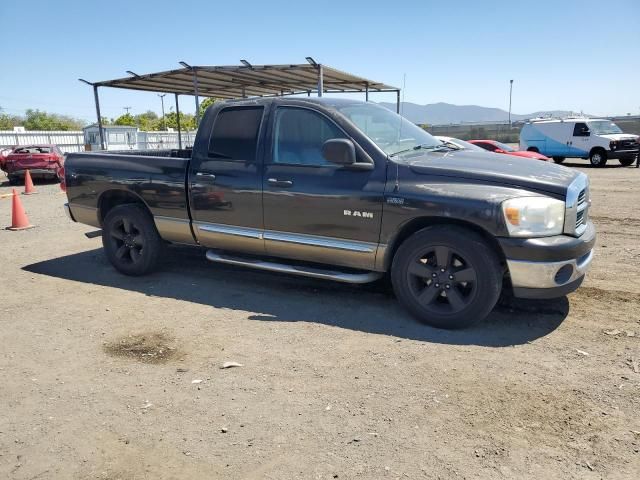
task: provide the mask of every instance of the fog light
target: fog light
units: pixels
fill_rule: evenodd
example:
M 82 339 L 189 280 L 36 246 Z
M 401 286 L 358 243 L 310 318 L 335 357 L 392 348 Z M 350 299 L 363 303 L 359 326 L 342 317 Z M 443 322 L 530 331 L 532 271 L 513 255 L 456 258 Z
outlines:
M 574 268 L 572 264 L 567 264 L 560 268 L 557 272 L 554 278 L 555 284 L 561 285 L 569 281 L 574 272 Z

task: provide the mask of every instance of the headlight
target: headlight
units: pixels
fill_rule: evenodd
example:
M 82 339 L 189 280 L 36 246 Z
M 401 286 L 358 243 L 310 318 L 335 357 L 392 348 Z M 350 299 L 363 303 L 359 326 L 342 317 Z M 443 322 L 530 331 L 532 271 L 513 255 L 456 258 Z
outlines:
M 565 202 L 547 197 L 518 197 L 503 202 L 502 207 L 506 225 L 510 236 L 521 237 L 551 236 L 561 234 L 564 226 L 565 206 Z

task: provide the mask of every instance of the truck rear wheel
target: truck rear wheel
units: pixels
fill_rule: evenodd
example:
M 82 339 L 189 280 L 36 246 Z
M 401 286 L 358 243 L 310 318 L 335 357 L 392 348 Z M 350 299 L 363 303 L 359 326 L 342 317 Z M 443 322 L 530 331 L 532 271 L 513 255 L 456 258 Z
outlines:
M 620 158 L 619 161 L 622 166 L 628 166 L 632 165 L 635 161 L 635 159 L 633 158 Z
M 553 159 L 555 163 L 560 164 L 565 161 L 566 158 L 564 157 L 558 156 L 554 156 Z
M 607 161 L 607 157 L 606 152 L 602 149 L 594 149 L 590 154 L 589 159 L 592 166 L 597 167 L 604 167 Z
M 162 240 L 157 231 L 153 220 L 147 211 L 139 205 L 129 204 L 115 207 L 108 213 L 103 223 L 102 240 L 104 249 L 107 257 L 113 266 L 120 272 L 127 275 L 138 276 L 151 272 L 157 265 L 163 246 Z
M 438 328 L 457 329 L 466 327 L 485 318 L 495 306 L 502 288 L 502 273 L 497 255 L 477 233 L 455 226 L 432 226 L 418 231 L 400 245 L 392 263 L 391 278 L 395 294 L 401 304 L 422 322 Z

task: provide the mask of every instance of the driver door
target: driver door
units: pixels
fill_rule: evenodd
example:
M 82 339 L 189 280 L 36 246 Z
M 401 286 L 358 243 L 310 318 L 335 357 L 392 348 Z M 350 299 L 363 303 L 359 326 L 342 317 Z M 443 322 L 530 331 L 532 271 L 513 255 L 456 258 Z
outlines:
M 322 113 L 306 107 L 279 106 L 274 113 L 270 154 L 266 156 L 263 181 L 264 237 L 266 254 L 280 257 L 366 269 L 374 269 L 381 224 L 384 186 L 384 166 L 367 170 L 356 170 L 330 163 L 322 156 L 322 147 L 325 141 L 334 138 L 351 138 L 344 130 Z

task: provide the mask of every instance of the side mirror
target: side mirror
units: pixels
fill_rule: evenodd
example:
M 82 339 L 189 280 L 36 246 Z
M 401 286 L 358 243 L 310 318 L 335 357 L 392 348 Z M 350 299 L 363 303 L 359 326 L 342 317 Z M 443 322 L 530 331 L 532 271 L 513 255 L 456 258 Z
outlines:
M 340 165 L 352 165 L 356 163 L 356 158 L 355 147 L 352 141 L 347 139 L 329 139 L 322 145 L 322 153 L 324 158 L 329 162 Z

